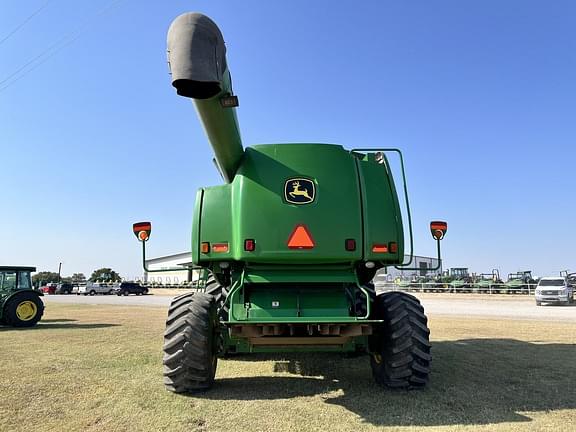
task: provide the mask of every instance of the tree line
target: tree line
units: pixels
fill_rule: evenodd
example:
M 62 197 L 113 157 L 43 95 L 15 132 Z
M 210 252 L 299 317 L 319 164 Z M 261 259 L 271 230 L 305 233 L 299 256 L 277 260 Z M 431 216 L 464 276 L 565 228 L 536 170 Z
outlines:
M 33 285 L 37 286 L 48 283 L 57 283 L 61 282 L 63 283 L 82 284 L 88 281 L 92 282 L 97 281 L 112 282 L 121 280 L 120 274 L 110 268 L 101 268 L 93 271 L 89 279 L 82 273 L 75 273 L 70 276 L 62 276 L 55 272 L 43 271 L 37 273 L 32 276 Z

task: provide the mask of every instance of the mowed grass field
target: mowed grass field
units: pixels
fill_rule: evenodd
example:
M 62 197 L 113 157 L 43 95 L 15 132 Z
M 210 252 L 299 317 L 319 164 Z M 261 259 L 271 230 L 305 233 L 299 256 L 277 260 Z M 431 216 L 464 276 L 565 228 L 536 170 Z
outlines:
M 219 362 L 216 386 L 210 391 L 192 396 L 175 395 L 164 390 L 162 382 L 161 352 L 165 313 L 164 308 L 49 304 L 43 321 L 36 328 L 21 330 L 0 327 L 0 431 L 349 431 L 387 430 L 508 431 L 576 431 L 576 324 L 566 322 L 506 321 L 430 316 L 434 359 L 430 385 L 424 391 L 394 391 L 383 389 L 373 384 L 367 357 L 345 358 L 339 355 L 304 355 L 244 356 Z

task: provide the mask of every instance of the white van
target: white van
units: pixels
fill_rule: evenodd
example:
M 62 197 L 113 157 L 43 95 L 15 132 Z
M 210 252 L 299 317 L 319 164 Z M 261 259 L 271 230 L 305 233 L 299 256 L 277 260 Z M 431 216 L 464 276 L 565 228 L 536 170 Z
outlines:
M 535 291 L 535 295 L 536 305 L 539 306 L 543 303 L 556 303 L 571 304 L 574 300 L 574 295 L 573 288 L 564 277 L 544 277 L 539 281 Z
M 115 285 L 111 283 L 105 283 L 89 282 L 84 286 L 79 286 L 78 289 L 77 294 L 90 295 L 92 296 L 96 294 L 112 294 L 115 289 Z

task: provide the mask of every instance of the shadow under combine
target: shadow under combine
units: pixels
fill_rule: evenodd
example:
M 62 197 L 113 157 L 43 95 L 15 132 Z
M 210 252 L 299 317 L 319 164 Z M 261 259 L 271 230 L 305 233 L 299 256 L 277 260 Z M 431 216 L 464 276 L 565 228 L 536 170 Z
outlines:
M 576 375 L 573 370 L 575 365 L 576 344 L 531 343 L 510 339 L 467 339 L 463 340 L 434 342 L 433 347 L 433 370 L 428 388 L 418 391 L 395 390 L 384 389 L 373 383 L 368 358 L 347 359 L 337 355 L 311 354 L 275 355 L 246 355 L 236 356 L 228 360 L 243 361 L 273 360 L 275 372 L 283 372 L 299 376 L 217 378 L 214 389 L 196 396 L 212 400 L 271 400 L 323 394 L 326 403 L 338 405 L 360 416 L 366 423 L 385 426 L 435 426 L 460 424 L 471 425 L 483 425 L 507 422 L 527 422 L 532 420 L 521 412 L 576 409 Z M 336 391 L 339 395 L 331 397 L 330 393 Z

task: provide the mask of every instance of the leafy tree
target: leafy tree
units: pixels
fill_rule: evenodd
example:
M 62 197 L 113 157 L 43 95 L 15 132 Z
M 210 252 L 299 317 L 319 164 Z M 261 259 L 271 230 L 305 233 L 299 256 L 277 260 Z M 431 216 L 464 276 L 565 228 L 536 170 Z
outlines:
M 86 276 L 82 273 L 74 273 L 70 278 L 72 283 L 82 283 L 86 282 Z
M 94 271 L 90 277 L 90 281 L 103 281 L 108 282 L 121 280 L 121 276 L 110 268 L 101 268 Z
M 35 287 L 36 286 L 40 286 L 43 284 L 50 283 L 52 282 L 57 283 L 59 279 L 59 277 L 58 273 L 53 272 L 43 271 L 44 272 L 39 272 L 36 274 L 32 276 L 32 281 Z

